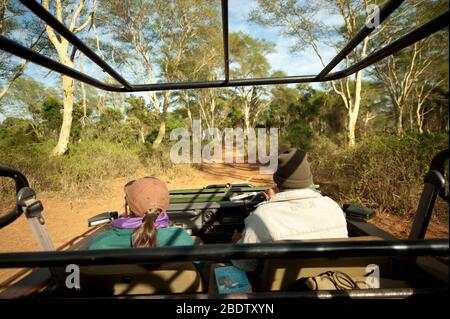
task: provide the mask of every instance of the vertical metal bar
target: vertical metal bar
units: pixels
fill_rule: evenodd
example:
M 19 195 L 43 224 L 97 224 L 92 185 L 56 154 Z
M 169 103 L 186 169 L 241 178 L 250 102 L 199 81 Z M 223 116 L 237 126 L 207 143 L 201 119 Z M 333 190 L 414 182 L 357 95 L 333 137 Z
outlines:
M 223 38 L 224 60 L 224 64 L 225 82 L 229 82 L 229 50 L 228 17 L 228 0 L 223 0 L 221 1 L 222 11 L 222 22 Z
M 409 236 L 409 239 L 424 239 L 431 217 L 436 199 L 440 190 L 445 186 L 445 180 L 441 173 L 435 170 L 430 170 L 425 177 L 425 183 L 414 219 Z
M 325 66 L 323 70 L 317 75 L 317 79 L 322 79 L 337 65 L 359 44 L 376 28 L 372 27 L 365 25 L 347 44 L 332 60 L 329 64 Z M 391 0 L 381 8 L 379 14 L 379 23 L 383 22 L 386 18 L 402 4 L 406 0 Z
M 131 89 L 131 85 L 119 74 L 108 64 L 103 60 L 71 31 L 42 6 L 34 0 L 18 0 L 43 21 L 46 23 L 77 48 L 82 52 L 106 72 L 123 85 L 128 89 Z
M 44 224 L 39 217 L 27 217 L 27 219 L 29 223 L 32 230 L 34 236 L 41 250 L 46 251 L 51 251 L 55 250 L 55 248 L 48 232 Z

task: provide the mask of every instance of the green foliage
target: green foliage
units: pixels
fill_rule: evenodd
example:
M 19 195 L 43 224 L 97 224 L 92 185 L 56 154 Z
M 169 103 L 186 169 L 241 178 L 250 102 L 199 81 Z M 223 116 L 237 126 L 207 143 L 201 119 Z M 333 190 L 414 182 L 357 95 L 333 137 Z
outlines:
M 99 120 L 85 128 L 81 135 L 81 140 L 85 139 L 92 140 L 92 139 L 127 145 L 133 145 L 137 143 L 137 136 L 130 122 L 124 122 L 124 116 L 119 109 L 107 108 L 100 114 Z
M 83 192 L 100 186 L 105 179 L 109 179 L 134 173 L 140 166 L 139 160 L 133 151 L 118 144 L 99 141 L 89 141 L 72 145 L 68 154 L 61 157 L 50 156 L 53 143 L 49 141 L 41 144 L 35 143 L 11 146 L 0 144 L 0 152 L 2 159 L 2 165 L 10 166 L 19 170 L 25 174 L 33 187 L 39 191 Z
M 170 179 L 179 177 L 189 175 L 190 171 L 190 164 L 174 164 L 170 158 L 170 145 L 162 144 L 158 149 L 153 149 L 149 143 L 140 147 L 138 151 L 138 156 L 145 171 L 147 175 L 157 176 L 163 174 Z
M 62 119 L 62 115 L 63 105 L 61 101 L 55 97 L 48 97 L 42 104 L 42 116 L 45 122 L 45 126 L 49 129 L 53 131 L 57 131 L 61 127 Z
M 275 44 L 264 40 L 260 40 L 253 38 L 242 32 L 229 33 L 230 63 L 236 66 L 231 68 L 231 72 L 236 77 L 241 77 L 245 78 L 252 77 L 259 77 L 266 76 L 270 69 L 270 65 L 266 57 L 267 54 L 274 52 Z
M 318 143 L 312 153 L 312 160 L 315 176 L 319 183 L 324 182 L 325 186 L 331 181 L 335 181 L 335 186 L 327 189 L 331 195 L 343 202 L 360 202 L 375 209 L 403 216 L 410 217 L 415 213 L 423 186 L 423 178 L 428 170 L 432 157 L 439 151 L 448 147 L 448 136 L 444 134 L 422 135 L 410 135 L 401 136 L 391 135 L 376 135 L 365 138 L 353 148 L 339 148 L 331 141 Z M 448 220 L 448 206 L 439 200 L 433 217 L 443 220 Z
M 133 146 L 98 140 L 85 140 L 70 146 L 69 152 L 63 156 L 50 156 L 54 142 L 19 144 L 13 145 L 0 143 L 0 157 L 3 165 L 9 166 L 19 170 L 27 176 L 32 187 L 38 191 L 52 191 L 79 194 L 95 191 L 101 191 L 108 188 L 107 183 L 115 178 L 142 175 L 152 175 L 156 176 L 164 174 L 169 177 L 189 174 L 189 165 L 174 165 L 170 160 L 169 150 L 166 146 L 159 150 L 153 150 L 149 147 L 137 144 Z
M 298 147 L 303 149 L 307 151 L 311 150 L 314 142 L 314 136 L 315 136 L 314 132 L 311 128 L 304 124 L 298 123 L 293 126 L 290 130 L 288 134 L 286 139 L 292 147 Z
M 34 142 L 34 143 L 38 141 L 38 139 L 33 130 L 31 121 L 27 119 L 20 118 L 8 117 L 4 121 L 0 123 L 0 145 L 3 147 L 14 147 L 17 145 L 27 145 Z

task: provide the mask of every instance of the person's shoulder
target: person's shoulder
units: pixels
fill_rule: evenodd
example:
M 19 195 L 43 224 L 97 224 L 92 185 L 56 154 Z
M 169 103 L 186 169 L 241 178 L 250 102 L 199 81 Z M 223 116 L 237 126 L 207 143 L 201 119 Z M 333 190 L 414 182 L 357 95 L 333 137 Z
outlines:
M 189 235 L 186 230 L 180 227 L 166 227 L 164 228 L 160 228 L 158 229 L 158 233 L 176 234 L 185 235 Z
M 187 231 L 182 228 L 178 227 L 167 227 L 165 228 L 158 229 L 157 236 L 158 246 L 167 246 L 188 245 L 194 245 L 194 240 Z
M 332 207 L 336 210 L 342 211 L 342 209 L 340 205 L 334 200 L 331 198 L 327 196 L 321 196 L 319 200 L 324 203 L 325 203 L 331 207 Z
M 95 236 L 89 245 L 89 249 L 115 248 L 128 247 L 129 243 L 129 239 L 134 229 L 126 229 L 110 228 Z

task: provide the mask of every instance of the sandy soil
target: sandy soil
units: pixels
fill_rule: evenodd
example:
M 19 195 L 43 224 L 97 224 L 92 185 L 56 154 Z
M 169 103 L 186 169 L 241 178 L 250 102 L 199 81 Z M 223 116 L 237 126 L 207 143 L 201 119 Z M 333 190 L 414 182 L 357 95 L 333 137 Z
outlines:
M 113 180 L 104 191 L 98 195 L 91 193 L 79 197 L 69 194 L 66 198 L 59 194 L 42 193 L 37 195 L 44 205 L 44 215 L 48 231 L 56 247 L 61 246 L 82 233 L 88 230 L 87 219 L 99 213 L 106 211 L 123 211 L 123 186 L 127 181 L 137 176 L 132 176 L 128 178 L 122 178 Z M 242 164 L 204 164 L 200 167 L 195 169 L 188 176 L 180 176 L 172 180 L 160 176 L 168 185 L 169 189 L 198 188 L 211 184 L 224 183 L 237 183 L 248 182 L 254 185 L 262 185 L 273 184 L 272 176 L 268 175 L 260 175 L 256 165 Z M 24 216 L 22 216 L 12 224 L 0 230 L 0 252 L 37 251 L 38 247 Z M 383 214 L 376 217 L 373 223 L 385 230 L 392 233 L 398 237 L 405 238 L 412 222 L 395 216 Z M 434 223 L 430 226 L 429 237 L 442 238 L 448 238 L 448 225 Z M 0 271 L 0 284 L 10 276 L 18 271 L 17 269 L 5 269 Z

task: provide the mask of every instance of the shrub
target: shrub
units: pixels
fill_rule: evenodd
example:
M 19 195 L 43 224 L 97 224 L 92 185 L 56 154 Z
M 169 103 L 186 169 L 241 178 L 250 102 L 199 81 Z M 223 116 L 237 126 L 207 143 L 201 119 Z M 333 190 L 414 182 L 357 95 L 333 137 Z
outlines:
M 337 148 L 332 143 L 323 141 L 317 145 L 312 153 L 313 157 L 313 169 L 318 180 L 327 181 L 333 180 L 338 184 L 331 188 L 332 195 L 342 202 L 359 202 L 378 210 L 409 217 L 415 213 L 423 186 L 423 178 L 429 168 L 431 159 L 438 151 L 448 147 L 448 136 L 440 134 L 438 135 L 407 135 L 401 136 L 391 135 L 371 136 L 365 138 L 353 148 Z M 448 205 L 438 200 L 433 217 L 443 220 L 448 220 Z
M 175 164 L 171 161 L 170 156 L 170 145 L 161 144 L 158 149 L 153 149 L 150 143 L 147 143 L 140 148 L 138 155 L 141 162 L 147 175 L 151 175 L 155 176 L 164 175 L 170 179 L 178 177 L 184 175 L 184 176 L 189 175 L 191 166 L 188 164 Z
M 5 147 L 0 145 L 1 163 L 19 170 L 29 179 L 30 185 L 38 191 L 50 191 L 81 192 L 90 190 L 103 184 L 104 180 L 116 177 L 126 176 L 133 173 L 142 167 L 135 149 L 128 149 L 121 145 L 103 141 L 93 140 L 71 145 L 68 153 L 63 156 L 57 157 L 50 155 L 54 144 L 50 141 L 40 144 L 15 145 L 15 147 Z

